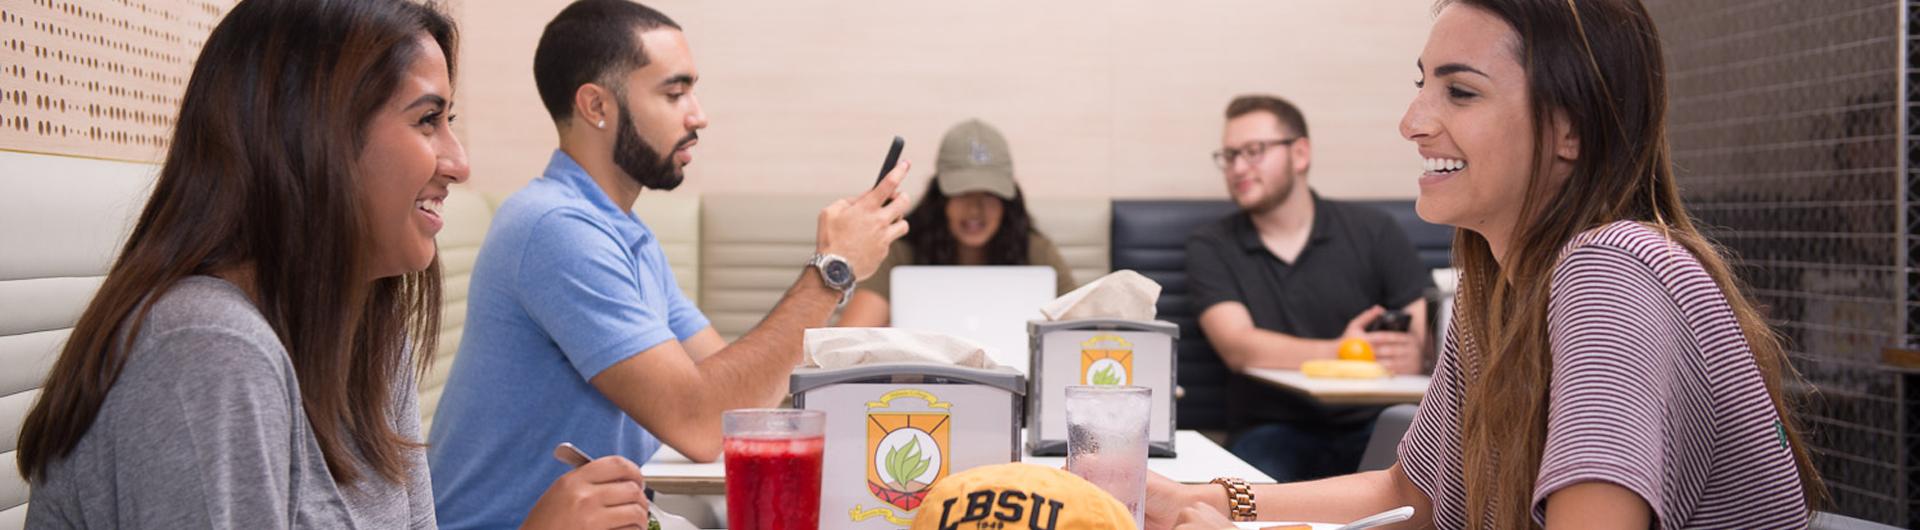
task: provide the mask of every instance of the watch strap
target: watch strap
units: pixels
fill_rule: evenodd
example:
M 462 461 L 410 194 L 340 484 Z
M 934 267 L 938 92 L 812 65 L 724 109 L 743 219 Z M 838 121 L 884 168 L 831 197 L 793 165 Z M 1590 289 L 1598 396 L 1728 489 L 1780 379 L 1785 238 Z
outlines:
M 816 253 L 807 261 L 806 265 L 815 269 L 821 280 L 823 285 L 830 289 L 839 290 L 841 294 L 837 307 L 844 307 L 850 299 L 857 283 L 850 281 L 844 288 L 834 285 L 828 276 L 827 267 L 830 262 L 838 261 L 844 264 L 847 263 L 845 259 L 833 254 Z
M 1255 521 L 1257 516 L 1257 508 L 1253 491 L 1248 483 L 1240 478 L 1226 477 L 1214 478 L 1211 483 L 1221 485 L 1226 491 L 1230 519 L 1234 521 Z

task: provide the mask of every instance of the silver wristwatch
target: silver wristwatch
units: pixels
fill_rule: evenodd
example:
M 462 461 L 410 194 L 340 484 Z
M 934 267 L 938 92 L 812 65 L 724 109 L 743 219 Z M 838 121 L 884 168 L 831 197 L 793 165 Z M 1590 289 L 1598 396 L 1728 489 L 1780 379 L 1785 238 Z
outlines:
M 807 265 L 817 270 L 824 284 L 829 288 L 840 291 L 842 295 L 839 302 L 839 306 L 844 306 L 850 298 L 855 288 L 856 280 L 851 267 L 845 259 L 837 255 L 817 253 L 810 258 Z

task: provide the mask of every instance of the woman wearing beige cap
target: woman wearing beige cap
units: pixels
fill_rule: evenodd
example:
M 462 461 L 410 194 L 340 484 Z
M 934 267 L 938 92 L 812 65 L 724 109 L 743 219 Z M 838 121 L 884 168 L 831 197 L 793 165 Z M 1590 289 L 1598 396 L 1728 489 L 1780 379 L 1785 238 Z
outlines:
M 905 218 L 914 230 L 893 244 L 886 259 L 872 277 L 862 282 L 843 312 L 839 325 L 851 327 L 876 327 L 889 325 L 889 276 L 894 265 L 1047 265 L 1056 271 L 1058 292 L 1063 293 L 1075 287 L 1071 272 L 1057 248 L 1033 224 L 1020 189 L 1014 180 L 1008 144 L 998 130 L 974 118 L 955 125 L 944 135 L 936 165 L 936 173 L 923 198 Z

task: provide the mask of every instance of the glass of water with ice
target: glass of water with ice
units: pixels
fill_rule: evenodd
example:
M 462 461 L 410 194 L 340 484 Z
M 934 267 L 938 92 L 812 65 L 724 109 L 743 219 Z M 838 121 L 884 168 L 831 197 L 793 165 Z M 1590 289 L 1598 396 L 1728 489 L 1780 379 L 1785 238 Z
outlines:
M 1114 495 L 1132 514 L 1138 527 L 1142 527 L 1147 467 L 1149 421 L 1151 408 L 1151 389 L 1143 386 L 1103 386 L 1068 386 L 1065 390 L 1069 442 L 1066 469 Z

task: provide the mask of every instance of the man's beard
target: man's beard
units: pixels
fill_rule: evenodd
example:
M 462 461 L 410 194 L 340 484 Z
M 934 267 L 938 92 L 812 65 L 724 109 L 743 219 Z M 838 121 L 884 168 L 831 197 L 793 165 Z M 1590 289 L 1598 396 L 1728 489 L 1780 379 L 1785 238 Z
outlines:
M 1253 204 L 1242 208 L 1245 212 L 1256 215 L 1262 215 L 1277 209 L 1289 199 L 1294 190 L 1295 178 L 1291 168 L 1286 168 L 1284 177 L 1276 188 L 1267 188 L 1266 195 Z
M 697 133 L 692 132 L 675 144 L 674 149 L 665 156 L 646 143 L 638 134 L 626 105 L 622 103 L 618 107 L 618 125 L 616 135 L 616 142 L 612 155 L 617 166 L 646 189 L 673 190 L 684 181 L 684 170 L 673 163 L 670 155 L 697 139 Z

